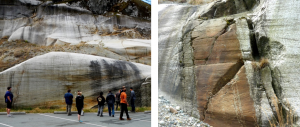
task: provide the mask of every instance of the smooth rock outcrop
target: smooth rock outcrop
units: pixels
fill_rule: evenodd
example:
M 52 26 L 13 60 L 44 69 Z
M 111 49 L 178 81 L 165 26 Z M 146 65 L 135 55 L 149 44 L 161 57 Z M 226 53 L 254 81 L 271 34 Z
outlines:
M 46 2 L 36 5 L 32 3 L 32 1 L 25 0 L 23 1 L 13 0 L 13 2 L 4 2 L 0 4 L 0 38 L 7 36 L 9 36 L 9 41 L 18 39 L 25 40 L 31 43 L 42 45 L 65 44 L 77 44 L 81 42 L 99 41 L 107 39 L 133 38 L 134 39 L 150 39 L 151 28 L 150 21 L 142 19 L 142 17 L 134 16 L 130 16 L 119 14 L 95 15 L 89 10 L 72 4 L 64 3 L 54 4 L 51 2 Z M 138 11 L 142 13 L 146 11 Z M 25 1 L 26 5 L 23 5 Z
M 300 71 L 298 42 L 299 38 L 297 28 L 300 27 L 297 23 L 299 19 L 298 13 L 298 9 L 300 2 L 296 1 L 265 0 L 259 1 L 250 1 L 228 0 L 211 2 L 200 6 L 197 10 L 188 11 L 191 6 L 187 5 L 159 5 L 164 7 L 159 13 L 159 20 L 161 24 L 159 28 L 159 87 L 165 96 L 169 96 L 182 107 L 183 111 L 208 123 L 214 126 L 298 126 L 300 125 L 298 118 L 300 114 L 298 88 L 299 81 L 297 77 Z M 178 13 L 175 11 L 169 11 L 174 8 L 186 8 L 184 13 Z M 171 13 L 175 16 L 167 17 L 173 21 L 166 20 L 166 15 Z M 175 17 L 185 18 L 179 20 Z M 180 1 L 184 3 L 187 1 Z
M 137 99 L 135 104 L 138 106 L 150 106 L 150 99 L 146 100 L 141 98 L 142 84 L 147 77 L 149 83 L 149 77 L 151 77 L 151 71 L 150 66 L 125 61 L 121 61 L 103 57 L 88 55 L 73 53 L 57 52 L 53 52 L 47 54 L 35 57 L 15 66 L 0 73 L 0 80 L 1 78 L 0 88 L 3 89 L 10 85 L 13 89 L 12 91 L 14 95 L 14 101 L 13 105 L 17 107 L 42 106 L 65 106 L 63 97 L 67 90 L 71 89 L 73 94 L 78 90 L 82 91 L 85 98 L 85 102 L 86 108 L 96 105 L 95 98 L 99 95 L 99 91 L 103 91 L 105 96 L 110 89 L 114 93 L 123 86 L 129 87 L 133 87 L 136 92 Z M 5 94 L 3 90 L 0 94 Z M 151 89 L 147 89 L 147 91 L 151 91 Z M 0 101 L 4 101 L 2 97 Z M 130 95 L 129 92 L 126 94 Z

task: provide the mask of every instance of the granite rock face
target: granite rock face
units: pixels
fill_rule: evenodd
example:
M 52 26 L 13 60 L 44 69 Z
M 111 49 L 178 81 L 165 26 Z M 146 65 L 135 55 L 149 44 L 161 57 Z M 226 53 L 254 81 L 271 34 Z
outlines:
M 6 3 L 0 4 L 1 9 L 0 12 L 0 37 L 10 36 L 9 40 L 15 40 L 19 39 L 26 40 L 31 43 L 42 45 L 49 45 L 59 43 L 64 43 L 77 44 L 81 42 L 99 41 L 107 39 L 131 38 L 136 39 L 150 39 L 151 35 L 150 36 L 151 31 L 150 20 L 146 20 L 141 17 L 136 16 L 136 17 L 124 15 L 117 13 L 104 15 L 94 15 L 93 12 L 85 8 L 71 4 L 65 3 L 58 3 L 46 2 L 35 5 L 28 3 L 26 5 L 21 1 L 13 0 L 15 1 L 7 5 Z M 23 0 L 27 2 L 31 0 Z
M 300 115 L 299 111 L 297 83 L 299 84 L 298 76 L 299 61 L 298 63 L 299 50 L 296 42 L 300 39 L 297 33 L 298 24 L 297 9 L 300 3 L 295 1 L 264 0 L 260 1 L 247 1 L 229 0 L 227 1 L 212 1 L 197 7 L 190 5 L 158 5 L 162 7 L 159 13 L 159 26 L 159 87 L 161 91 L 171 98 L 175 102 L 182 107 L 183 111 L 213 126 L 299 126 L 298 116 Z M 183 9 L 181 13 L 175 11 L 171 11 L 171 7 Z M 188 10 L 192 7 L 198 8 L 196 10 Z M 184 19 L 176 20 L 176 16 Z M 241 4 L 245 6 L 232 6 Z M 167 18 L 173 21 L 166 21 Z M 187 14 L 191 15 L 186 18 Z
M 0 0 L 0 78 L 2 82 L 0 84 L 1 89 L 5 89 L 8 86 L 12 86 L 15 97 L 14 107 L 64 107 L 65 103 L 63 99 L 63 96 L 67 89 L 71 89 L 74 96 L 77 90 L 81 90 L 85 98 L 85 107 L 90 108 L 97 104 L 96 98 L 102 90 L 105 96 L 110 89 L 115 94 L 121 86 L 133 87 L 137 95 L 136 106 L 151 106 L 151 77 L 150 73 L 151 57 L 151 5 L 140 0 L 115 0 L 111 1 L 105 0 L 54 0 L 50 1 L 40 0 Z M 128 95 L 131 95 L 128 89 Z
M 102 90 L 105 96 L 110 89 L 114 94 L 123 86 L 134 88 L 137 98 L 136 102 L 137 106 L 149 106 L 149 100 L 146 101 L 141 98 L 144 87 L 142 84 L 145 80 L 149 83 L 150 71 L 150 66 L 125 61 L 121 61 L 103 57 L 88 55 L 73 53 L 53 52 L 47 54 L 35 57 L 13 67 L 0 73 L 0 80 L 1 78 L 0 88 L 3 89 L 10 85 L 13 89 L 12 91 L 14 95 L 14 106 L 19 107 L 23 107 L 41 105 L 45 103 L 51 103 L 57 106 L 64 106 L 64 95 L 68 89 L 72 90 L 73 95 L 77 90 L 81 90 L 86 98 L 85 105 L 89 108 L 97 104 L 96 98 Z M 2 97 L 0 101 L 4 101 Z M 3 90 L 2 94 L 5 94 Z
M 36 0 L 15 0 L 9 1 L 5 0 L 0 3 L 0 38 L 8 37 L 8 41 L 12 41 L 23 40 L 30 43 L 47 46 L 58 46 L 88 44 L 98 47 L 105 47 L 104 52 L 109 52 L 108 55 L 101 55 L 103 56 L 122 60 L 126 60 L 134 62 L 144 63 L 150 65 L 151 61 L 151 47 L 150 49 L 151 28 L 150 19 L 142 19 L 146 16 L 134 16 L 126 15 L 112 8 L 118 8 L 112 5 L 121 5 L 118 0 L 115 4 L 106 1 L 110 8 L 105 14 L 91 11 L 93 8 L 89 8 L 76 2 L 64 2 L 52 3 L 51 1 L 43 2 Z M 143 8 L 147 10 L 145 3 L 137 0 L 135 6 L 142 4 L 138 8 Z M 139 12 L 149 13 L 141 9 Z M 95 0 L 91 1 L 88 2 L 96 2 Z M 112 56 L 118 56 L 116 57 L 110 57 Z M 127 6 L 124 2 L 123 4 Z

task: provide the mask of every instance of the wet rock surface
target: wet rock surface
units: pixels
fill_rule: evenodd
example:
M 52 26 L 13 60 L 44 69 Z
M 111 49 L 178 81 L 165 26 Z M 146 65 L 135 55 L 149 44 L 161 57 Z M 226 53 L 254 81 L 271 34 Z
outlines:
M 170 101 L 166 99 L 165 99 L 163 95 L 160 95 L 158 101 L 158 118 L 159 124 L 158 122 L 159 127 L 182 127 L 186 126 L 197 127 L 213 127 L 208 124 L 201 121 L 200 120 L 189 115 L 179 108 L 181 107 L 177 105 Z

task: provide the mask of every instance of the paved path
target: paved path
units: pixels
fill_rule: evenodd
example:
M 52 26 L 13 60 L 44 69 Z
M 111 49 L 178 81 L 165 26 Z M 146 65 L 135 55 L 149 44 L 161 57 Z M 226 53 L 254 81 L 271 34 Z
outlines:
M 14 115 L 13 118 L 8 117 L 5 115 L 0 115 L 0 127 L 54 127 L 106 127 L 151 127 L 151 114 L 139 113 L 129 113 L 129 115 L 132 119 L 131 121 L 127 121 L 126 119 L 122 121 L 119 120 L 119 117 L 120 113 L 116 113 L 114 117 L 109 117 L 108 113 L 103 113 L 104 117 L 100 117 L 95 113 L 85 113 L 85 115 L 81 117 L 82 123 L 79 123 L 77 119 L 77 114 L 73 114 L 72 116 L 68 116 L 65 114 L 42 113 L 41 113 L 39 114 Z M 126 118 L 126 115 L 124 113 L 123 118 Z

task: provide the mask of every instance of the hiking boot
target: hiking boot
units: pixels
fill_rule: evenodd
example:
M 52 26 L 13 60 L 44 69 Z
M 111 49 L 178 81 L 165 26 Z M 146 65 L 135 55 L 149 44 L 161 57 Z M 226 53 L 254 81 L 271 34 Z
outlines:
M 127 120 L 131 120 L 131 118 L 127 118 Z
M 119 120 L 125 120 L 123 118 L 119 118 Z

